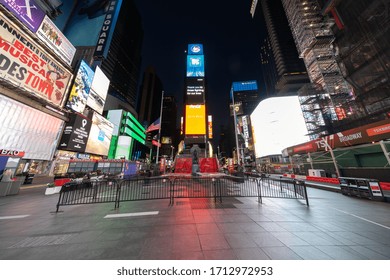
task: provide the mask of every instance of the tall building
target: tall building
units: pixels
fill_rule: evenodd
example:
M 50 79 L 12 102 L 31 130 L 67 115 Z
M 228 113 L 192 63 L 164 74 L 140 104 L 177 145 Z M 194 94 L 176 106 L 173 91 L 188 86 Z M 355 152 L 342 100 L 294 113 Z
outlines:
M 240 150 L 237 154 L 238 161 L 247 164 L 254 162 L 254 141 L 252 133 L 252 126 L 250 116 L 261 100 L 258 88 L 257 81 L 245 81 L 241 82 L 233 82 L 231 89 L 230 97 L 232 101 L 232 109 L 231 114 L 234 120 L 230 123 L 234 123 L 232 136 L 233 134 L 235 138 L 235 147 Z
M 362 105 L 364 109 L 364 113 L 363 117 L 349 124 L 350 127 L 356 127 L 386 118 L 390 118 L 390 59 L 389 38 L 390 34 L 389 19 L 390 1 L 385 1 L 344 0 L 342 1 L 326 1 L 322 11 L 323 15 L 328 15 L 334 18 L 335 24 L 333 30 L 335 31 L 336 57 L 343 75 L 348 82 L 352 85 L 356 97 L 356 101 Z
M 148 66 L 145 70 L 143 74 L 143 78 L 140 87 L 140 94 L 138 100 L 138 120 L 146 126 L 152 123 L 160 117 L 161 103 L 161 99 L 163 90 L 163 86 L 161 81 L 156 72 L 154 67 Z
M 143 34 L 141 19 L 133 0 L 112 0 L 110 1 L 94 1 L 90 2 L 82 1 L 69 1 L 60 6 L 64 13 L 56 18 L 59 26 L 63 26 L 63 32 L 77 49 L 73 65 L 75 67 L 79 64 L 82 59 L 94 66 L 98 65 L 103 71 L 110 81 L 107 98 L 104 107 L 104 111 L 112 109 L 123 109 L 137 116 L 136 108 L 138 81 L 140 73 L 141 53 Z
M 357 105 L 354 89 L 346 80 L 343 76 L 336 58 L 335 36 L 332 28 L 334 21 L 329 18 L 322 15 L 320 3 L 316 0 L 283 0 L 283 6 L 287 16 L 298 51 L 299 55 L 304 61 L 310 78 L 311 84 L 302 87 L 299 91 L 299 98 L 309 134 L 312 139 L 318 138 L 323 135 L 328 135 L 342 130 L 345 123 L 353 119 L 359 118 L 362 113 L 361 107 Z
M 163 106 L 161 128 L 161 155 L 166 157 L 171 158 L 177 150 L 178 143 L 179 141 L 177 133 L 177 105 L 174 96 L 164 95 L 163 102 Z
M 275 89 L 275 95 L 297 95 L 297 91 L 305 84 L 309 82 L 304 63 L 299 57 L 288 23 L 286 16 L 283 12 L 283 8 L 281 0 L 253 0 L 251 11 L 253 17 L 262 17 L 266 27 L 265 37 L 261 49 L 261 62 L 263 66 L 264 79 L 268 84 L 268 91 Z
M 276 85 L 278 76 L 277 74 L 274 55 L 273 54 L 269 38 L 267 37 L 263 39 L 260 49 L 261 67 L 263 75 L 263 79 L 265 84 L 265 93 L 266 97 L 274 96 L 276 91 Z

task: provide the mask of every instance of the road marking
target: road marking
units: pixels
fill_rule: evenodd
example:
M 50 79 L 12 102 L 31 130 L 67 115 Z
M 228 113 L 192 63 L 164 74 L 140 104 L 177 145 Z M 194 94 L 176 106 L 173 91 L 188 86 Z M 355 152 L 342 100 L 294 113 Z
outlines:
M 375 222 L 364 218 L 350 213 L 343 211 L 339 209 L 333 208 L 334 209 L 338 211 L 352 216 L 357 218 L 368 222 L 382 227 L 390 230 L 390 227 L 388 227 L 386 226 Z
M 23 218 L 30 216 L 31 215 L 18 215 L 14 216 L 3 216 L 1 217 L 0 215 L 0 220 L 12 219 L 16 219 Z
M 143 212 L 131 213 L 113 214 L 106 215 L 104 218 L 112 218 L 129 217 L 142 216 L 155 215 L 159 214 L 159 211 L 152 211 L 148 212 Z

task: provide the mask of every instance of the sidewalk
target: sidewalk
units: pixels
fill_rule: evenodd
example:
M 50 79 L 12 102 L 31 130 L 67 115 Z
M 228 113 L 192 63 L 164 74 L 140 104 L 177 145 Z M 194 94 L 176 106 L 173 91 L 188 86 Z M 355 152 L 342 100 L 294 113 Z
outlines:
M 173 260 L 180 259 L 199 259 L 203 260 L 216 259 L 257 259 L 286 260 L 302 259 L 309 260 L 322 259 L 351 260 L 390 259 L 390 204 L 344 196 L 338 193 L 308 187 L 310 207 L 298 200 L 263 198 L 263 204 L 259 204 L 255 198 L 240 198 L 224 199 L 223 205 L 208 199 L 175 199 L 175 206 L 168 206 L 169 200 L 154 200 L 121 203 L 120 209 L 115 210 L 112 203 L 103 204 L 68 206 L 61 207 L 59 213 L 54 213 L 58 195 L 44 196 L 45 185 L 24 185 L 19 194 L 0 198 L 0 259 L 14 259 L 19 260 L 40 259 L 136 259 L 140 260 L 163 259 Z

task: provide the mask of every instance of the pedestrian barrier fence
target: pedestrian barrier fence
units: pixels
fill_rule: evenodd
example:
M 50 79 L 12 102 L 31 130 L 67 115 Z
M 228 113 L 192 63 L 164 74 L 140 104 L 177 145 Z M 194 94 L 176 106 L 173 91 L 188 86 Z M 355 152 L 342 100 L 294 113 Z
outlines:
M 212 177 L 193 176 L 155 177 L 137 177 L 126 180 L 113 180 L 73 182 L 66 183 L 61 190 L 56 208 L 58 213 L 60 206 L 71 205 L 115 202 L 115 208 L 119 208 L 120 202 L 131 201 L 161 199 L 169 199 L 169 204 L 173 205 L 176 198 L 212 198 L 216 202 L 222 203 L 223 198 L 230 197 L 257 197 L 258 202 L 262 204 L 262 198 L 285 198 L 305 200 L 307 206 L 309 206 L 305 182 L 287 178 L 283 178 L 239 177 L 224 175 Z

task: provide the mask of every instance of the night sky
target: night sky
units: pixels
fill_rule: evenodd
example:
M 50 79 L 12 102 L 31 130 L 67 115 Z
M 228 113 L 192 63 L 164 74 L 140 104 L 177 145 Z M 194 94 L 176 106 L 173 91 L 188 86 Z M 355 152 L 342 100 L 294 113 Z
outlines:
M 143 50 L 142 55 L 143 59 L 140 80 L 144 70 L 148 65 L 152 65 L 156 68 L 157 74 L 161 79 L 166 95 L 173 95 L 177 98 L 179 113 L 182 114 L 184 84 L 186 65 L 186 50 L 189 43 L 203 43 L 205 59 L 205 74 L 208 87 L 206 88 L 208 112 L 213 115 L 214 127 L 214 133 L 218 134 L 220 124 L 227 124 L 229 117 L 228 99 L 232 81 L 258 80 L 260 91 L 264 90 L 260 66 L 260 52 L 259 27 L 255 23 L 250 13 L 251 0 L 240 0 L 226 1 L 204 0 L 191 1 L 181 0 L 134 0 L 142 17 L 144 32 Z

